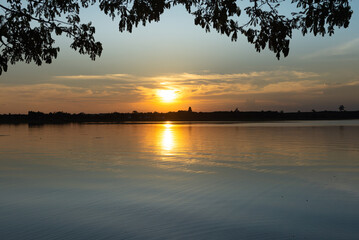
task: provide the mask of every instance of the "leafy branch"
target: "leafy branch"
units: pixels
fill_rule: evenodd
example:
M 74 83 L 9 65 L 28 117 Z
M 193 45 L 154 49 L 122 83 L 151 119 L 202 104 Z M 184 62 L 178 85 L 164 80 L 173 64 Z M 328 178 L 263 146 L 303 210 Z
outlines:
M 279 60 L 281 56 L 288 57 L 290 41 L 293 30 L 299 30 L 304 35 L 311 33 L 318 35 L 334 34 L 335 27 L 349 27 L 352 11 L 348 0 L 247 0 L 246 7 L 241 8 L 236 0 L 95 0 L 8 0 L 0 5 L 0 74 L 8 69 L 8 65 L 23 61 L 27 63 L 34 62 L 38 65 L 44 63 L 51 63 L 53 59 L 57 57 L 60 48 L 55 46 L 54 35 L 64 35 L 72 40 L 70 47 L 82 54 L 88 54 L 93 61 L 103 52 L 102 44 L 95 41 L 95 27 L 90 23 L 82 23 L 80 17 L 81 9 L 94 5 L 98 6 L 99 10 L 114 20 L 118 18 L 120 32 L 126 31 L 130 32 L 140 24 L 144 26 L 152 21 L 159 22 L 162 14 L 173 6 L 180 5 L 184 6 L 187 12 L 194 17 L 194 24 L 200 26 L 207 32 L 214 30 L 229 37 L 232 41 L 236 41 L 241 33 L 247 38 L 248 42 L 253 44 L 258 52 L 268 47 Z M 292 12 L 290 16 L 281 15 L 279 10 L 282 3 L 290 2 L 297 11 Z

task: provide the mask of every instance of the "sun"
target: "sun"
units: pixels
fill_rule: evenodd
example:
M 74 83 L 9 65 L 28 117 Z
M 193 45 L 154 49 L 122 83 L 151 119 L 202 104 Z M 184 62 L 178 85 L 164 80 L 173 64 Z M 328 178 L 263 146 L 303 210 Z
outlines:
M 162 89 L 157 91 L 157 95 L 161 98 L 163 102 L 172 102 L 177 98 L 177 94 L 175 90 L 164 90 Z

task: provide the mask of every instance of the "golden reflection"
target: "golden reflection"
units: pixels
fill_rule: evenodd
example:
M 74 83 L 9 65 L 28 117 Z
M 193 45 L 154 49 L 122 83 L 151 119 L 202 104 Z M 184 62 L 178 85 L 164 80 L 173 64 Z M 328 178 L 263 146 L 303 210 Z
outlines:
M 164 129 L 162 135 L 162 146 L 161 146 L 163 151 L 164 151 L 166 155 L 170 155 L 172 153 L 169 153 L 173 150 L 175 143 L 174 136 L 173 132 L 172 125 L 171 123 L 167 123 L 163 125 L 164 127 Z

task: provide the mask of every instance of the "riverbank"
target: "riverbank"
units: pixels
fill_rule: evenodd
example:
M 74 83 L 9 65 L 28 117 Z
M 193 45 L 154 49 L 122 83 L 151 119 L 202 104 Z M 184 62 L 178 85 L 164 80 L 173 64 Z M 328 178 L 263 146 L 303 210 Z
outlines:
M 26 114 L 4 114 L 0 115 L 0 123 L 11 124 L 18 124 L 22 123 L 37 124 L 56 123 L 54 124 L 69 123 L 102 122 L 125 122 L 132 121 L 136 122 L 169 121 L 277 121 L 300 120 L 340 120 L 359 119 L 359 111 L 326 111 L 298 112 L 258 111 L 245 112 L 237 111 L 198 112 L 183 111 L 163 113 L 153 112 L 143 113 L 139 112 L 125 113 L 101 113 L 97 114 L 75 113 L 71 113 L 59 112 L 51 113 L 33 112 L 31 111 Z

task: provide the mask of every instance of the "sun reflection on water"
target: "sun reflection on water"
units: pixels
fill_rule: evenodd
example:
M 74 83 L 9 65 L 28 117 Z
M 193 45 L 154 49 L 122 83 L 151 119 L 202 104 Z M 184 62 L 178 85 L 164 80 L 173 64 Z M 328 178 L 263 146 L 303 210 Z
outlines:
M 167 122 L 169 123 L 164 124 L 164 129 L 162 133 L 162 140 L 161 144 L 162 150 L 163 150 L 165 155 L 171 155 L 171 151 L 173 150 L 175 144 L 173 131 L 172 127 L 173 127 L 171 123 Z

